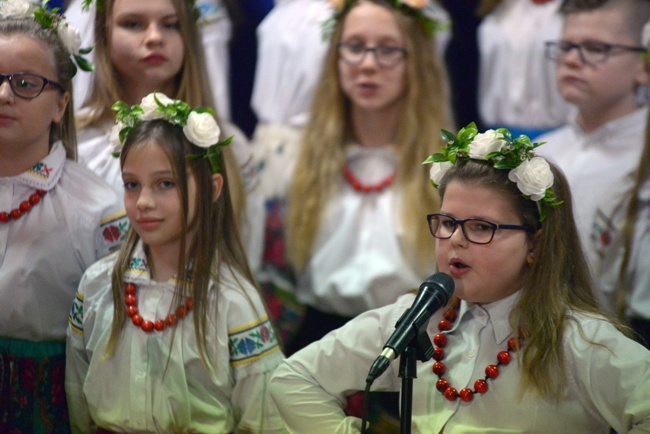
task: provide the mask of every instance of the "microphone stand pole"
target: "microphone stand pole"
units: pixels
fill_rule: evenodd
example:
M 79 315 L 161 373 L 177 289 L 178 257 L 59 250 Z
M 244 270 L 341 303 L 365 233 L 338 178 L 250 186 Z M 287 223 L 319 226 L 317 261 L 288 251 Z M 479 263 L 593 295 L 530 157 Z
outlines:
M 413 379 L 417 377 L 417 360 L 424 361 L 430 360 L 433 355 L 433 347 L 426 331 L 426 324 L 419 330 L 417 337 L 410 342 L 402 353 L 400 357 L 399 377 L 402 378 L 400 417 L 400 434 L 411 434 L 412 411 L 413 391 Z

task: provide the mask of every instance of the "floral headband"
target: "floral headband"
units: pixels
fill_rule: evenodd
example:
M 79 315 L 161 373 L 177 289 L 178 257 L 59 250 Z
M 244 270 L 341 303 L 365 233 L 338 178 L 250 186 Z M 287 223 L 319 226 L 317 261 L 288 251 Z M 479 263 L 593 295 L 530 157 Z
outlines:
M 114 148 L 112 155 L 117 158 L 120 154 L 123 146 L 134 127 L 143 122 L 161 119 L 173 125 L 182 126 L 185 137 L 196 146 L 207 149 L 205 154 L 196 154 L 188 155 L 188 159 L 204 158 L 209 160 L 213 174 L 218 173 L 220 168 L 220 148 L 229 145 L 233 138 L 233 135 L 223 141 L 219 141 L 221 131 L 211 109 L 203 107 L 191 108 L 185 102 L 178 100 L 173 100 L 161 93 L 154 92 L 143 98 L 140 105 L 129 106 L 120 100 L 111 107 L 116 113 L 116 123 L 113 127 L 109 139 Z
M 50 10 L 48 7 L 48 0 L 44 0 L 40 3 L 27 0 L 0 0 L 0 19 L 32 17 L 45 29 L 49 29 L 55 31 L 73 60 L 72 77 L 76 74 L 78 68 L 89 72 L 94 70 L 94 65 L 82 56 L 90 53 L 94 47 L 81 48 L 81 36 L 79 30 L 65 19 L 59 12 L 60 8 L 56 7 Z
M 440 152 L 430 156 L 423 164 L 431 163 L 430 178 L 433 186 L 437 188 L 446 172 L 458 161 L 465 161 L 471 159 L 488 161 L 492 162 L 495 169 L 510 170 L 508 177 L 510 181 L 515 182 L 525 198 L 535 201 L 538 205 L 540 213 L 540 222 L 545 221 L 547 214 L 547 207 L 555 207 L 560 205 L 564 202 L 557 198 L 550 188 L 553 184 L 554 177 L 549 164 L 544 158 L 536 156 L 533 150 L 545 142 L 533 143 L 527 136 L 523 135 L 513 139 L 511 132 L 505 128 L 478 133 L 477 125 L 473 122 L 460 130 L 457 135 L 445 130 L 440 130 L 445 145 Z
M 442 22 L 442 18 L 437 8 L 428 0 L 386 0 L 389 6 L 407 15 L 414 17 L 420 25 L 424 34 L 429 37 L 433 36 L 435 32 L 446 29 L 449 25 Z M 330 38 L 336 23 L 340 22 L 343 17 L 349 12 L 352 7 L 359 3 L 360 0 L 329 0 L 330 4 L 334 7 L 335 11 L 333 16 L 324 23 L 324 35 L 326 39 Z

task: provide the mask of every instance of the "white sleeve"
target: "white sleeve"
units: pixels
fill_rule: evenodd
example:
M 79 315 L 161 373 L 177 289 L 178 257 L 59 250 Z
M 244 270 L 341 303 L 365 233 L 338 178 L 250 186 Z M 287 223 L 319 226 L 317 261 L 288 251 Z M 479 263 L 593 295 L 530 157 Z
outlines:
M 383 345 L 393 331 L 395 323 L 401 313 L 412 303 L 412 296 L 406 296 L 399 299 L 395 304 L 366 312 L 295 354 L 280 365 L 271 379 L 271 394 L 289 431 L 293 433 L 358 433 L 361 428 L 361 420 L 354 417 L 347 417 L 343 411 L 347 396 L 365 389 L 366 379 L 371 365 L 381 352 Z M 386 372 L 375 381 L 371 390 L 398 391 L 400 384 L 397 378 L 398 365 L 394 364 Z
M 650 433 L 650 351 L 632 340 L 626 338 L 608 322 L 603 320 L 591 320 L 582 324 L 584 336 L 577 330 L 567 336 L 566 351 L 566 364 L 569 374 L 569 381 L 574 383 L 584 400 L 583 404 L 592 413 L 601 415 L 619 434 L 628 433 Z
M 84 297 L 80 287 L 72 304 L 67 331 L 66 354 L 65 387 L 71 428 L 73 433 L 87 433 L 92 432 L 91 421 L 86 400 L 83 389 L 89 365 L 89 360 L 86 352 L 83 325 L 83 313 Z M 85 284 L 83 279 L 81 285 Z

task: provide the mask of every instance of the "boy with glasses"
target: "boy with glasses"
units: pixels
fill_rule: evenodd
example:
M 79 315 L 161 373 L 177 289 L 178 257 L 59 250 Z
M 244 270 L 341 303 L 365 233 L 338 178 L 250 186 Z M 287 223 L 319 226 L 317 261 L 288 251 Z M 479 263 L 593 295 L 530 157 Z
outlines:
M 650 17 L 650 0 L 609 0 L 594 2 L 579 0 L 565 0 L 561 8 L 565 21 L 560 41 L 546 41 L 546 56 L 556 63 L 556 78 L 558 89 L 565 100 L 576 107 L 576 113 L 566 126 L 538 138 L 542 142 L 547 142 L 540 153 L 554 160 L 565 173 L 574 194 L 576 221 L 592 272 L 598 273 L 602 263 L 603 252 L 611 240 L 613 226 L 609 218 L 632 183 L 631 174 L 636 168 L 642 147 L 647 114 L 646 95 L 648 78 L 647 52 L 640 42 L 643 25 Z

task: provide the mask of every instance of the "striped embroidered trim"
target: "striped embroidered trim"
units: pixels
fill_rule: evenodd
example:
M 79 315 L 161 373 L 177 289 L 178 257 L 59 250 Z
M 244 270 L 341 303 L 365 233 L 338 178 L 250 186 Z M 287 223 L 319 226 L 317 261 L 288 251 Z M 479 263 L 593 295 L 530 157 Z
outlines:
M 278 341 L 274 331 L 267 317 L 265 317 L 248 325 L 229 331 L 229 340 L 230 362 L 231 366 L 235 367 L 253 362 L 265 357 L 274 352 L 279 351 Z

